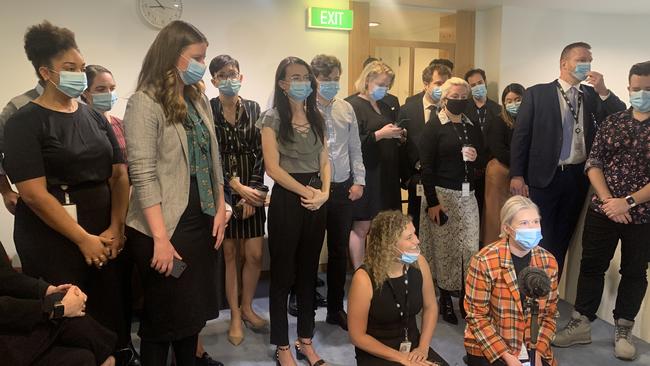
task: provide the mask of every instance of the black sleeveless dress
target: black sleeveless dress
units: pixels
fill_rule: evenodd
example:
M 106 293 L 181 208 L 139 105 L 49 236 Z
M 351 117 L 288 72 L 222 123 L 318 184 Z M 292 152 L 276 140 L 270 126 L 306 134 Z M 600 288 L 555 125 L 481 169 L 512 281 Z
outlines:
M 404 275 L 399 277 L 387 279 L 378 291 L 373 284 L 373 296 L 369 309 L 366 333 L 385 345 L 399 351 L 400 344 L 404 339 L 404 323 L 395 302 L 395 297 L 403 307 L 405 303 L 406 285 Z M 417 326 L 416 316 L 423 308 L 422 287 L 422 275 L 419 269 L 412 266 L 407 270 L 408 282 L 408 328 L 409 340 L 412 344 L 412 349 L 416 348 L 420 340 L 420 332 Z M 399 366 L 399 363 L 381 359 L 355 346 L 357 366 Z M 437 362 L 441 365 L 448 366 L 448 363 L 429 347 L 428 361 Z M 363 265 L 359 270 L 366 270 Z M 391 286 L 394 291 L 394 298 Z

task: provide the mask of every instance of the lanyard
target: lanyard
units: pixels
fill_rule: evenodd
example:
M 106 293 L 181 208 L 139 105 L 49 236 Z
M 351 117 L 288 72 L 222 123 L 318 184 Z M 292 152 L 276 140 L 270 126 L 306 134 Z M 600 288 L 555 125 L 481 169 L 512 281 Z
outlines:
M 464 139 L 463 139 L 458 131 L 454 122 L 450 122 L 452 125 L 453 129 L 459 140 L 462 148 L 464 144 L 469 144 L 469 140 L 468 136 L 466 123 L 464 121 L 461 116 L 461 123 L 463 131 Z M 464 182 L 469 182 L 469 173 L 468 162 L 463 159 L 465 173 Z
M 402 324 L 403 324 L 405 337 L 404 340 L 408 342 L 408 328 L 409 313 L 408 288 L 408 275 L 407 266 L 404 266 L 404 273 L 405 295 L 405 302 L 404 306 L 400 303 L 397 297 L 396 292 L 389 278 L 387 281 L 397 309 L 399 311 Z
M 477 108 L 477 113 L 479 125 L 482 131 L 485 127 L 487 115 L 487 109 L 485 106 L 481 108 Z
M 569 109 L 572 114 L 573 117 L 576 124 L 576 125 L 579 124 L 579 112 L 581 107 L 582 101 L 583 98 L 582 93 L 579 92 L 577 105 L 577 109 L 573 106 L 566 94 L 566 93 L 558 82 L 556 80 L 556 85 L 559 90 Z M 579 127 L 578 127 L 576 127 L 576 133 L 580 134 L 581 130 Z

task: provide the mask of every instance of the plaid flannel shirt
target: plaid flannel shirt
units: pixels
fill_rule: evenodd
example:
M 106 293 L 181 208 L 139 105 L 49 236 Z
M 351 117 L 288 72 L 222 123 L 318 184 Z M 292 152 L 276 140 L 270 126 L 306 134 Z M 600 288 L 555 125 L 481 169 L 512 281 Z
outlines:
M 468 353 L 475 356 L 487 358 L 490 362 L 494 362 L 507 352 L 514 355 L 519 355 L 524 338 L 528 349 L 532 349 L 530 341 L 530 328 L 531 316 L 529 311 L 524 314 L 509 245 L 505 238 L 485 247 L 472 258 L 466 280 L 464 307 L 467 312 L 465 334 L 465 347 Z M 531 266 L 543 269 L 551 280 L 551 290 L 547 297 L 539 299 L 539 313 L 540 331 L 535 349 L 551 366 L 557 366 L 550 345 L 556 330 L 558 291 L 558 265 L 552 254 L 540 247 L 532 249 Z

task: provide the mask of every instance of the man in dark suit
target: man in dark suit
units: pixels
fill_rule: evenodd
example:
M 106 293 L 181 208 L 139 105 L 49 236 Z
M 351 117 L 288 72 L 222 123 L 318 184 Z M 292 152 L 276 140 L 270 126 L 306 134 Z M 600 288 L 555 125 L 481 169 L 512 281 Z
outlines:
M 584 173 L 584 168 L 598 125 L 608 115 L 625 109 L 625 104 L 606 88 L 602 74 L 590 70 L 590 64 L 592 60 L 591 47 L 582 41 L 565 46 L 560 59 L 560 78 L 548 84 L 539 84 L 527 89 L 518 114 L 512 139 L 510 172 L 511 180 L 510 190 L 512 194 L 530 195 L 531 199 L 540 207 L 542 223 L 542 245 L 556 257 L 561 274 L 567 249 L 585 199 L 589 183 Z M 590 85 L 580 84 L 584 81 Z
M 420 179 L 420 167 L 418 147 L 419 138 L 426 123 L 429 119 L 431 115 L 438 112 L 441 93 L 440 87 L 451 77 L 451 70 L 447 67 L 441 64 L 432 64 L 425 68 L 422 73 L 422 79 L 424 88 L 422 93 L 416 94 L 420 98 L 413 98 L 401 107 L 397 121 L 403 123 L 402 127 L 406 128 L 407 132 L 406 151 L 406 159 L 408 163 L 406 169 L 402 170 L 402 184 L 408 188 L 408 213 L 413 219 L 413 223 L 416 229 L 416 233 L 419 233 L 419 223 L 421 198 L 418 194 L 418 186 L 421 186 Z M 420 196 L 424 190 L 421 187 L 420 192 Z
M 499 104 L 487 97 L 487 83 L 486 74 L 483 69 L 478 68 L 469 70 L 465 75 L 465 80 L 470 84 L 472 95 L 472 100 L 467 106 L 465 114 L 474 124 L 480 127 L 483 137 L 484 146 L 487 146 L 487 140 L 488 126 L 493 126 L 497 124 L 494 122 L 500 118 L 501 108 Z M 475 170 L 476 175 L 475 192 L 479 210 L 479 219 L 483 224 L 483 213 L 485 197 L 485 168 Z M 489 150 L 486 161 L 491 160 L 492 156 Z M 484 244 L 481 237 L 480 247 Z
M 451 60 L 445 59 L 435 59 L 430 62 L 428 66 L 438 65 L 442 65 L 447 67 L 450 71 L 452 74 L 454 69 L 454 64 Z M 405 103 L 405 104 L 410 102 L 414 100 L 419 100 L 423 98 L 426 90 L 422 90 L 422 91 L 406 98 Z
M 76 286 L 69 285 L 53 286 L 41 280 L 35 279 L 14 271 L 9 264 L 5 250 L 0 242 L 0 353 L 3 364 L 15 366 L 30 365 L 73 365 L 78 366 L 115 365 L 116 359 L 111 355 L 116 341 L 116 335 L 85 314 L 86 295 Z M 130 349 L 128 355 L 120 355 L 120 365 L 125 364 L 130 357 Z

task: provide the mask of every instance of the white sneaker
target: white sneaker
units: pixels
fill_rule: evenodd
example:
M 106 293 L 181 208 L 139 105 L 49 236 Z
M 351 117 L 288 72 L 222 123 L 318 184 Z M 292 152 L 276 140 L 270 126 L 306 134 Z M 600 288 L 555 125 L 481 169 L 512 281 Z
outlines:
M 616 320 L 615 333 L 615 356 L 620 359 L 625 360 L 634 360 L 637 356 L 636 352 L 636 348 L 633 342 L 632 335 L 632 330 L 634 325 L 634 321 L 630 321 L 623 318 Z

